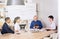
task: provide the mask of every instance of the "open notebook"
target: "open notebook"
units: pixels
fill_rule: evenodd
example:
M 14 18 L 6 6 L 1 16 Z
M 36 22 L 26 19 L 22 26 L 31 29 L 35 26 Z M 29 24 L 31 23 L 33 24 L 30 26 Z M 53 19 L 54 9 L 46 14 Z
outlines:
M 43 29 L 30 29 L 30 32 L 34 32 L 32 33 L 37 32 L 43 32 L 47 30 Z

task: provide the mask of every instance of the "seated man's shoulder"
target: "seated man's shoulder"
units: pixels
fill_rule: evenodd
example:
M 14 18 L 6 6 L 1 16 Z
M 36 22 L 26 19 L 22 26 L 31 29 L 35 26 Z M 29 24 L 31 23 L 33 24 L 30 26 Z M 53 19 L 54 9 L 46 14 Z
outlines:
M 7 23 L 2 24 L 5 25 Z
M 31 21 L 34 22 L 34 20 Z
M 7 23 L 4 23 L 3 26 L 7 25 Z

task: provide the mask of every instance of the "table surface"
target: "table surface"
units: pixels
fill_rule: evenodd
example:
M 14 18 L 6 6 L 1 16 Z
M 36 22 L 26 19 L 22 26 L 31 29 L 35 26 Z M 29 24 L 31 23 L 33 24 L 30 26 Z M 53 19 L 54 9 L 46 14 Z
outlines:
M 50 35 L 51 34 L 55 32 L 56 31 L 44 31 L 42 32 L 38 32 L 34 33 L 30 32 L 23 32 L 19 34 L 10 34 L 0 35 L 0 39 L 41 39 L 45 37 Z

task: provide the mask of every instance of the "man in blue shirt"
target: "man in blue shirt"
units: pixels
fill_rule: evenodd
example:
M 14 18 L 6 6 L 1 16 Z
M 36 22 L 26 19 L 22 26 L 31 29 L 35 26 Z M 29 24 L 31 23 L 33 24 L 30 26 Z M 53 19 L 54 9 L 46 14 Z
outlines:
M 34 16 L 34 20 L 31 22 L 30 29 L 35 29 L 33 28 L 39 29 L 43 28 L 43 26 L 40 20 L 39 21 L 37 16 Z

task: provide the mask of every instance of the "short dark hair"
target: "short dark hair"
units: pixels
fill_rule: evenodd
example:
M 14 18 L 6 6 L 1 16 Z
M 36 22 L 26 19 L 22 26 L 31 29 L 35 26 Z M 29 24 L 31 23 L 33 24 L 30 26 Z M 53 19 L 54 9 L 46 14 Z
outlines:
M 50 18 L 53 20 L 55 18 L 51 15 L 47 17 Z
M 20 17 L 16 17 L 14 20 L 14 25 L 19 18 L 20 20 Z
M 5 20 L 6 21 L 10 19 L 10 17 L 6 17 Z

